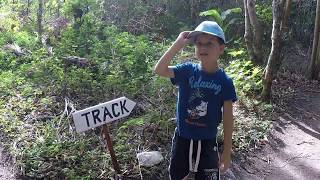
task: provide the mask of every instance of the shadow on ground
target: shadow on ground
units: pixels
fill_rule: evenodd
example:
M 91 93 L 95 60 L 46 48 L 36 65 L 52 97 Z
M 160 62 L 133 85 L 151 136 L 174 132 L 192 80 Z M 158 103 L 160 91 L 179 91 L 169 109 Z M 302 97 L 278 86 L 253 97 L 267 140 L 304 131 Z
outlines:
M 272 130 L 269 134 L 267 143 L 259 149 L 257 149 L 245 155 L 238 155 L 234 161 L 231 169 L 234 175 L 233 178 L 225 178 L 223 179 L 257 180 L 261 179 L 266 180 L 316 180 L 320 179 L 320 105 L 320 88 L 319 82 L 311 88 L 305 88 L 304 84 L 291 87 L 293 93 L 283 98 L 277 98 L 281 100 L 275 102 L 279 107 L 279 111 L 274 121 Z M 280 83 L 284 87 L 286 86 Z

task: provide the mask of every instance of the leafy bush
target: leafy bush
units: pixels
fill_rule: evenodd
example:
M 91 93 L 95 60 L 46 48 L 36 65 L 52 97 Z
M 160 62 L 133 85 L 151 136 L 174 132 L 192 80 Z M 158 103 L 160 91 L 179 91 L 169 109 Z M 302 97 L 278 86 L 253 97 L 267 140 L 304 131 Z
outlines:
M 167 12 L 166 6 L 162 6 L 156 1 L 145 4 L 141 1 L 136 1 L 137 6 L 130 6 L 130 15 L 139 17 L 127 17 L 119 19 L 120 25 L 116 23 L 120 28 L 127 28 L 138 34 L 145 32 L 146 35 L 137 36 L 127 32 L 123 32 L 114 26 L 106 25 L 105 21 L 100 19 L 104 13 L 96 2 L 92 0 L 86 1 L 77 0 L 72 2 L 66 1 L 61 11 L 61 15 L 67 16 L 71 22 L 61 32 L 60 36 L 50 42 L 53 47 L 53 54 L 49 54 L 45 48 L 36 43 L 35 21 L 13 27 L 5 26 L 6 31 L 0 35 L 0 46 L 9 43 L 16 43 L 23 48 L 29 49 L 33 53 L 18 57 L 8 52 L 0 51 L 0 76 L 1 80 L 0 85 L 0 130 L 5 140 L 3 144 L 10 150 L 23 174 L 32 179 L 109 179 L 113 173 L 110 157 L 102 145 L 97 127 L 94 131 L 88 131 L 83 134 L 76 134 L 70 114 L 67 118 L 63 112 L 65 95 L 72 101 L 75 108 L 80 109 L 124 95 L 137 102 L 131 118 L 118 121 L 111 125 L 110 131 L 114 137 L 114 148 L 124 174 L 138 179 L 143 172 L 145 179 L 166 179 L 171 136 L 175 127 L 173 118 L 175 109 L 176 93 L 176 87 L 172 86 L 168 79 L 155 76 L 152 72 L 153 66 L 172 41 L 163 38 L 177 35 L 181 29 L 189 29 L 190 21 L 189 12 L 179 12 L 189 7 L 182 7 L 180 1 L 173 2 L 180 18 L 185 20 L 179 21 L 178 17 Z M 261 85 L 259 81 L 261 70 L 253 66 L 250 62 L 237 60 L 231 63 L 226 70 L 234 79 L 237 89 L 244 89 L 245 94 L 251 94 L 260 90 Z M 135 154 L 143 150 L 161 150 L 167 159 L 152 169 L 140 167 L 137 163 Z M 240 133 L 236 138 L 236 146 L 245 147 L 250 140 L 263 137 L 259 131 L 263 132 L 264 123 L 254 125 L 247 123 L 257 128 Z M 82 67 L 66 64 L 62 57 L 77 56 L 88 59 L 88 66 Z M 246 54 L 239 38 L 237 50 L 227 49 L 226 57 L 244 59 Z M 225 19 L 234 10 L 228 10 L 221 14 L 225 29 L 236 20 Z M 49 1 L 45 6 L 55 6 L 48 8 L 44 20 L 50 20 L 50 10 L 57 10 L 57 4 Z M 188 56 L 194 51 L 186 47 L 183 53 L 179 53 L 175 59 L 179 59 L 183 56 Z M 75 9 L 83 11 L 81 18 L 74 18 Z M 157 14 L 145 23 L 143 19 L 147 14 Z M 49 31 L 45 25 L 44 30 L 54 35 L 54 30 Z M 33 4 L 30 10 L 34 11 L 38 4 Z M 6 19 L 12 24 L 18 24 L 11 19 Z M 70 113 L 70 106 L 65 108 Z M 144 28 L 135 30 L 136 26 Z M 156 28 L 151 30 L 147 26 Z M 188 1 L 183 3 L 188 6 Z M 134 20 L 128 23 L 128 19 Z
M 272 30 L 273 16 L 272 11 L 272 7 L 265 4 L 257 4 L 255 8 L 256 8 L 256 11 L 258 19 L 261 24 L 263 32 L 263 41 L 266 43 L 263 43 L 264 45 L 269 44 L 270 46 L 271 42 L 271 38 L 270 38 Z
M 17 44 L 28 49 L 35 47 L 36 43 L 35 38 L 34 40 L 34 36 L 31 36 L 30 33 L 29 33 L 25 31 L 20 31 L 16 33 L 14 37 L 15 37 L 14 40 Z
M 253 95 L 259 93 L 262 89 L 262 72 L 263 72 L 262 68 L 253 66 L 252 62 L 248 60 L 235 60 L 231 62 L 230 63 L 226 69 L 225 69 L 228 74 L 233 80 L 235 86 L 238 91 L 238 93 L 243 93 L 247 95 Z
M 134 98 L 141 98 L 141 107 L 136 111 L 137 115 L 145 115 L 146 123 L 158 122 L 159 116 L 154 116 L 159 113 L 152 108 L 148 109 L 153 101 L 162 112 L 161 116 L 161 124 L 168 124 L 168 114 L 172 112 L 172 106 L 164 106 L 163 103 L 168 102 L 173 104 L 173 100 L 164 95 L 160 98 L 153 97 L 158 91 L 173 93 L 172 88 L 167 88 L 168 82 L 164 83 L 162 79 L 154 78 L 152 71 L 155 61 L 160 57 L 161 53 L 166 46 L 151 41 L 145 36 L 135 36 L 126 32 L 119 32 L 114 26 L 101 28 L 87 25 L 93 22 L 88 18 L 78 30 L 71 27 L 62 32 L 61 41 L 54 46 L 54 54 L 50 56 L 44 48 L 34 46 L 35 38 L 30 38 L 28 34 L 23 33 L 10 36 L 13 40 L 17 40 L 22 44 L 30 46 L 32 54 L 20 57 L 4 52 L 0 52 L 0 57 L 4 57 L 0 64 L 2 70 L 10 69 L 1 73 L 0 93 L 10 104 L 5 101 L 1 101 L 0 130 L 6 133 L 6 137 L 15 142 L 19 137 L 25 140 L 17 146 L 9 143 L 6 145 L 11 151 L 17 160 L 18 166 L 22 168 L 22 173 L 31 178 L 61 178 L 74 179 L 89 178 L 106 178 L 111 176 L 112 172 L 109 157 L 99 143 L 99 137 L 90 138 L 75 136 L 73 131 L 69 131 L 69 124 L 70 118 L 63 118 L 59 121 L 60 110 L 64 103 L 60 102 L 62 98 L 62 93 L 65 89 L 69 98 L 74 101 L 77 109 L 93 105 L 105 100 L 124 95 Z M 136 131 L 127 130 L 134 125 L 138 126 L 145 122 L 142 118 L 137 116 L 138 121 L 133 119 L 124 124 L 120 123 L 120 128 L 123 132 L 119 133 L 114 148 L 119 152 L 120 162 L 126 165 L 128 161 L 133 162 L 124 168 L 136 167 L 134 150 L 122 145 L 133 140 L 128 137 L 134 137 Z M 88 67 L 67 66 L 61 59 L 65 56 L 79 56 L 88 58 L 90 62 Z M 82 44 L 86 44 L 91 47 L 88 51 Z M 139 146 L 139 142 L 134 142 L 131 147 Z M 108 166 L 106 173 L 101 173 L 101 169 L 105 169 Z M 4 37 L 3 42 L 7 41 L 8 37 Z M 25 131 L 18 133 L 22 127 Z M 93 132 L 87 132 L 92 136 Z
M 273 18 L 272 11 L 272 7 L 267 5 L 262 5 L 262 4 L 260 5 L 256 5 L 256 11 L 258 18 L 263 24 L 268 25 L 272 24 Z

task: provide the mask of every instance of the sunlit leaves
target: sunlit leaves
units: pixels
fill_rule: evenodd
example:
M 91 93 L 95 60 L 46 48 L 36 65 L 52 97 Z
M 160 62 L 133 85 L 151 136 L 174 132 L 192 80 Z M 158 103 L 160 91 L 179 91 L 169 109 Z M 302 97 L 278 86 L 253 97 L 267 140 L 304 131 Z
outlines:
M 233 60 L 226 69 L 226 71 L 231 78 L 232 78 L 235 85 L 239 92 L 247 94 L 252 94 L 260 92 L 262 89 L 262 80 L 261 82 L 262 76 L 262 68 L 253 66 L 252 62 L 247 60 Z
M 219 12 L 217 11 L 219 10 L 212 9 L 211 10 L 205 11 L 200 13 L 200 16 L 208 16 L 213 17 L 216 22 L 220 25 L 222 25 L 223 20 Z
M 227 53 L 233 57 L 236 57 L 245 53 L 246 52 L 242 49 L 240 50 L 235 50 L 227 52 Z
M 221 12 L 217 9 L 211 9 L 207 11 L 202 12 L 198 15 L 203 16 L 205 16 L 211 18 L 219 24 L 226 34 L 228 31 L 230 26 L 243 21 L 242 18 L 238 17 L 230 16 L 234 14 L 239 15 L 242 11 L 242 9 L 240 8 L 234 8 L 232 9 L 228 9 L 220 13 Z

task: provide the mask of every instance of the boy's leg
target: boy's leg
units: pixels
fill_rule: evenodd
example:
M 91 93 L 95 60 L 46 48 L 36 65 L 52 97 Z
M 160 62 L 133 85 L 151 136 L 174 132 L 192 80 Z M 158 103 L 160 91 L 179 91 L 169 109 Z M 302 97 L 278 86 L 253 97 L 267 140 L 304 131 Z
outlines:
M 185 177 L 188 173 L 189 171 L 188 156 L 189 150 L 189 146 L 190 140 L 184 139 L 180 137 L 179 138 L 176 132 L 173 138 L 172 143 L 171 157 L 169 169 L 169 175 L 171 180 L 180 180 Z
M 202 149 L 200 158 L 199 169 L 195 179 L 198 180 L 218 180 L 220 179 L 219 166 L 218 167 L 219 162 L 218 147 L 216 141 L 217 140 L 203 140 L 202 143 Z

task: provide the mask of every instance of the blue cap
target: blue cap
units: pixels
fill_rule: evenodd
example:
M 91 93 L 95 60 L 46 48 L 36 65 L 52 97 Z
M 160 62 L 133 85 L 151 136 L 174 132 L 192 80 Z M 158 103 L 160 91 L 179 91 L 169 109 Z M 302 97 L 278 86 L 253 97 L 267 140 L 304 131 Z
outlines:
M 196 36 L 202 33 L 210 34 L 211 35 L 215 36 L 219 38 L 223 41 L 224 45 L 226 43 L 224 33 L 222 29 L 216 22 L 212 21 L 204 21 L 198 25 L 195 30 L 190 33 L 189 33 L 188 37 L 193 43 L 195 40 Z

